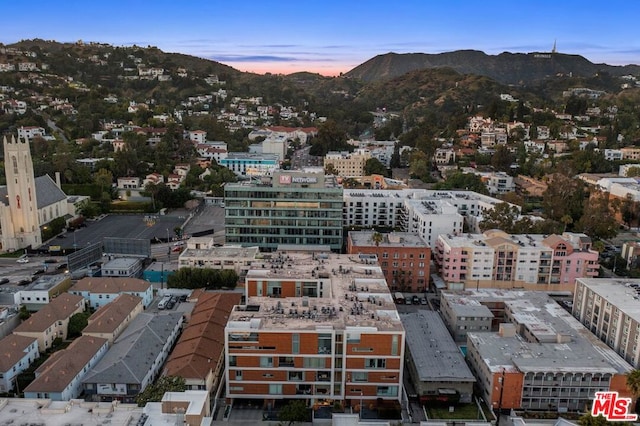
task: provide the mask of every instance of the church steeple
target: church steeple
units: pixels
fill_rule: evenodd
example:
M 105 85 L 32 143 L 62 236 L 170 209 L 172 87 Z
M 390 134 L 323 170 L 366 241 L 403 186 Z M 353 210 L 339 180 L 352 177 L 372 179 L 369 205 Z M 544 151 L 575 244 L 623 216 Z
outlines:
M 14 246 L 20 248 L 30 245 L 34 247 L 41 245 L 40 225 L 38 216 L 33 165 L 28 141 L 17 139 L 13 136 L 9 142 L 5 136 L 3 143 L 4 149 L 5 169 L 9 209 L 11 213 L 11 227 L 4 223 L 2 232 L 5 245 Z
M 554 42 L 553 47 L 551 53 L 557 53 L 557 48 L 556 41 L 558 41 L 554 39 Z

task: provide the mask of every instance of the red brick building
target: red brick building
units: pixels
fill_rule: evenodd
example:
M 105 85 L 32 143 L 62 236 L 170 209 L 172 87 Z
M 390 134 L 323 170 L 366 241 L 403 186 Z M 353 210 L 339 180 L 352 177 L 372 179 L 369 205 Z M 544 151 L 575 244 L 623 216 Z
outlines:
M 428 288 L 429 282 L 429 271 L 431 250 L 429 246 L 420 235 L 403 232 L 381 233 L 373 231 L 352 231 L 348 233 L 347 248 L 347 254 L 373 254 L 377 256 L 379 263 L 391 291 L 421 292 Z

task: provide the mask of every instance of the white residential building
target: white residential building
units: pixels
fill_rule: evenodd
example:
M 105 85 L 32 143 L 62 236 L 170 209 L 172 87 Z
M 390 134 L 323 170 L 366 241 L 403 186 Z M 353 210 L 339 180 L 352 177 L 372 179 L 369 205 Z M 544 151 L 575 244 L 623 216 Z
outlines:
M 19 139 L 26 139 L 30 141 L 36 137 L 45 137 L 46 132 L 44 128 L 36 126 L 21 126 L 17 131 Z
M 30 366 L 33 361 L 39 357 L 38 343 L 37 338 L 11 334 L 0 340 L 0 392 L 8 392 L 12 390 L 16 381 L 18 375 Z
M 472 232 L 479 232 L 478 224 L 482 219 L 482 212 L 491 209 L 502 201 L 495 198 L 470 191 L 443 191 L 419 189 L 387 190 L 372 190 L 344 189 L 343 194 L 343 218 L 344 226 L 365 227 L 369 228 L 378 226 L 396 228 L 400 228 L 406 231 L 419 233 L 433 248 L 439 233 L 452 233 L 461 232 L 464 218 Z

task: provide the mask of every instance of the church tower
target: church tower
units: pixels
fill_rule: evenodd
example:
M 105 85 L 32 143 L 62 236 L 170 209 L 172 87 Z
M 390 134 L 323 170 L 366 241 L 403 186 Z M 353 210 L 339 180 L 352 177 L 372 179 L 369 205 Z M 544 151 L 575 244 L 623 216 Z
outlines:
M 10 142 L 4 137 L 4 149 L 5 171 L 7 186 L 7 193 L 10 216 L 10 222 L 3 220 L 2 238 L 4 249 L 17 249 L 29 246 L 36 247 L 41 246 L 41 235 L 38 215 L 33 165 L 28 140 L 17 140 L 12 136 Z

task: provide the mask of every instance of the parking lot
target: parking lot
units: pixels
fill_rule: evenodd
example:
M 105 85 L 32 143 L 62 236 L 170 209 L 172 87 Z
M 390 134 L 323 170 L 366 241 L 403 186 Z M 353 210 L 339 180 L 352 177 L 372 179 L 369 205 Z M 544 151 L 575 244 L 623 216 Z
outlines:
M 64 233 L 48 242 L 48 246 L 59 246 L 64 249 L 81 248 L 93 243 L 102 242 L 104 237 L 150 239 L 159 239 L 164 240 L 175 237 L 174 229 L 181 226 L 185 221 L 185 217 L 176 215 L 132 215 L 108 215 L 100 220 L 92 221 L 86 221 L 86 227 Z

